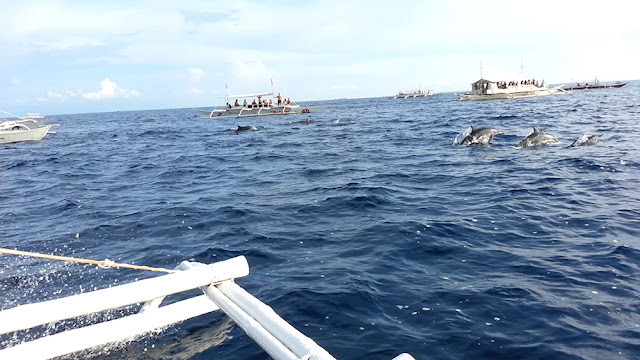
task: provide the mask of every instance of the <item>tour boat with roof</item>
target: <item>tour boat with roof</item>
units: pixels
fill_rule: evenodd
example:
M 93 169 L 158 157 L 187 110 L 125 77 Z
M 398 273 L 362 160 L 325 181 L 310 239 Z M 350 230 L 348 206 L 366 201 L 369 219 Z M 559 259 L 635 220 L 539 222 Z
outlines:
M 230 95 L 226 93 L 225 100 L 226 106 L 222 107 L 218 107 L 211 110 L 194 109 L 206 118 L 232 118 L 296 114 L 305 114 L 318 112 L 330 107 L 329 105 L 315 106 L 303 106 L 293 103 L 287 99 L 283 99 L 280 94 L 276 95 L 273 91 L 269 92 L 239 95 Z M 229 100 L 235 99 L 233 105 Z
M 533 80 L 507 81 L 493 81 L 484 79 L 480 79 L 472 84 L 472 91 L 465 94 L 461 94 L 453 93 L 459 98 L 456 100 L 476 100 L 507 99 L 546 96 L 553 95 L 559 92 L 566 92 L 562 87 L 563 85 L 551 88 L 544 81 L 540 82 Z

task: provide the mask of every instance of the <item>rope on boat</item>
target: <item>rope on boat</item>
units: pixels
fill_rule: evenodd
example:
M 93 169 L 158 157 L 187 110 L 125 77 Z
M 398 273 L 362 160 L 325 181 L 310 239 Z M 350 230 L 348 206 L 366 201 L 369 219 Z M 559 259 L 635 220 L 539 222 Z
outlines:
M 8 115 L 18 118 L 18 116 L 5 111 L 0 109 L 0 113 L 1 112 Z
M 101 261 L 92 260 L 69 257 L 45 254 L 0 248 L 0 254 L 16 255 L 21 256 L 26 256 L 71 262 L 72 262 L 96 265 L 102 268 L 110 268 L 115 267 L 122 268 L 126 268 L 138 270 L 144 270 L 160 272 L 173 273 L 177 271 L 161 268 L 157 268 L 145 266 L 132 265 L 128 264 L 116 263 L 108 259 Z

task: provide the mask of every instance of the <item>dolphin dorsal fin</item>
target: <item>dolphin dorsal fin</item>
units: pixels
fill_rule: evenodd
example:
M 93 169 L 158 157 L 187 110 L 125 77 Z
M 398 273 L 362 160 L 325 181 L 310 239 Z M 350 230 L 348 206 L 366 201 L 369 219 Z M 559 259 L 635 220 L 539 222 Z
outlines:
M 540 132 L 536 127 L 532 127 L 533 131 L 533 133 L 539 133 Z

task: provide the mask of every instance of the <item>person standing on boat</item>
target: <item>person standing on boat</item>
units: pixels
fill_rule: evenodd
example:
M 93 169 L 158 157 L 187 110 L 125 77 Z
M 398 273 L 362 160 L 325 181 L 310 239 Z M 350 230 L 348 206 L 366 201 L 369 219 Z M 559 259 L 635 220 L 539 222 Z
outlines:
M 277 96 L 278 101 L 277 102 L 277 103 L 279 107 L 282 103 L 282 97 L 280 93 Z

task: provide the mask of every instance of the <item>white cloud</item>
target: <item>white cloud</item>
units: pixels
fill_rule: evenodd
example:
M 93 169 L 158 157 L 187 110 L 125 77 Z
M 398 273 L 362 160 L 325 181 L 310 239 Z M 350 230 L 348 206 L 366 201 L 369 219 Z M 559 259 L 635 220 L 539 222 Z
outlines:
M 41 43 L 41 44 L 36 43 L 35 45 L 40 48 L 44 51 L 65 50 L 69 50 L 74 48 L 95 47 L 104 45 L 103 42 L 95 39 L 83 38 L 66 38 L 54 41 Z
M 62 92 L 56 91 L 48 91 L 45 97 L 38 97 L 37 102 L 60 102 L 76 98 L 81 98 L 92 101 L 97 101 L 111 99 L 127 99 L 142 96 L 137 90 L 129 90 L 121 88 L 114 82 L 107 78 L 100 82 L 100 90 L 93 92 L 88 92 L 67 90 Z
M 95 101 L 118 98 L 129 98 L 141 96 L 139 92 L 135 90 L 129 90 L 121 88 L 114 82 L 107 78 L 100 82 L 100 89 L 96 92 L 82 93 L 81 96 L 85 99 Z
M 64 95 L 56 92 L 50 91 L 47 93 L 47 97 L 50 99 L 56 99 L 60 100 L 64 99 Z
M 332 89 L 355 89 L 358 87 L 354 85 L 334 85 L 333 84 Z
M 188 76 L 190 81 L 195 82 L 201 82 L 204 77 L 205 77 L 205 71 L 199 68 L 190 68 L 188 69 L 187 70 Z

